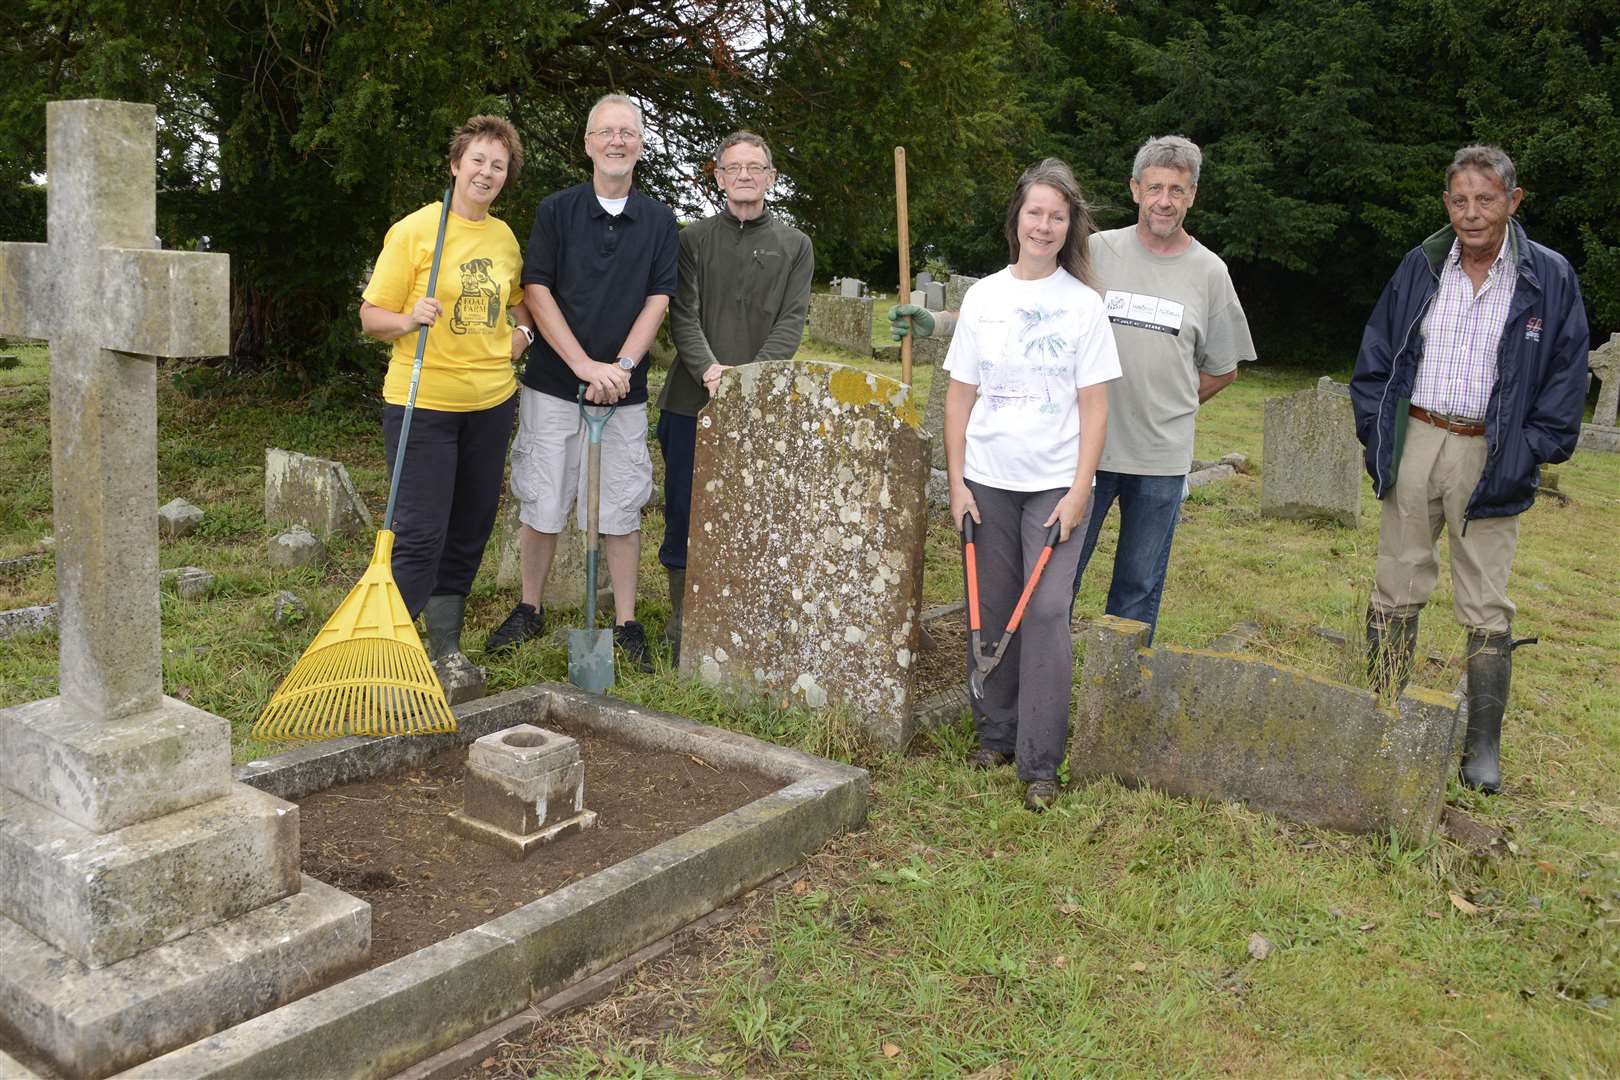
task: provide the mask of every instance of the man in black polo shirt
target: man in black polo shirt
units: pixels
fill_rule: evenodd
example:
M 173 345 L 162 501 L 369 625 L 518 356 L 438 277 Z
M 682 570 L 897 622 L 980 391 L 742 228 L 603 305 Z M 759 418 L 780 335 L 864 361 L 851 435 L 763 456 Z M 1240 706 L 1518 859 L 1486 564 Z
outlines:
M 570 505 L 577 505 L 578 523 L 585 527 L 584 427 L 576 400 L 583 385 L 588 403 L 618 406 L 603 431 L 600 529 L 614 594 L 616 644 L 641 670 L 650 671 L 643 628 L 634 618 L 640 546 L 640 510 L 652 494 L 651 461 L 647 446 L 647 353 L 678 285 L 678 232 L 672 211 L 632 187 L 632 174 L 642 148 L 642 116 L 630 98 L 614 94 L 599 99 L 590 112 L 584 146 L 594 166 L 592 181 L 549 195 L 537 208 L 522 275 L 526 303 L 540 332 L 521 380 L 518 433 L 511 459 L 512 486 L 520 505 L 521 601 L 485 642 L 489 654 L 514 646 L 543 632 L 542 591 Z

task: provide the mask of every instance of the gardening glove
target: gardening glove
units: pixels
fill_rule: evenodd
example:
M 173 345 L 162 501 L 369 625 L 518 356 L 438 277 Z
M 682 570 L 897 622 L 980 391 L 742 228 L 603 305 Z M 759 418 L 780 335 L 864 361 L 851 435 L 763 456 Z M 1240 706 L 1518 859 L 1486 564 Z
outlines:
M 931 336 L 935 328 L 935 320 L 933 314 L 921 306 L 908 303 L 892 307 L 888 314 L 892 337 L 897 341 L 903 339 L 909 331 L 917 339 Z

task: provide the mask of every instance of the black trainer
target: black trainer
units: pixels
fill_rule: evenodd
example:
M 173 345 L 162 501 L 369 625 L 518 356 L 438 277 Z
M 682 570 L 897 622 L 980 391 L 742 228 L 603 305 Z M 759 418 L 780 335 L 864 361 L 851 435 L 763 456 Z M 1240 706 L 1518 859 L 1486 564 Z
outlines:
M 623 624 L 616 626 L 613 631 L 614 642 L 628 663 L 636 670 L 642 673 L 650 673 L 655 670 L 648 651 L 644 628 L 637 620 L 629 620 Z
M 545 620 L 543 608 L 539 609 L 520 602 L 512 610 L 503 623 L 488 635 L 484 645 L 485 655 L 494 654 L 517 646 L 544 633 Z

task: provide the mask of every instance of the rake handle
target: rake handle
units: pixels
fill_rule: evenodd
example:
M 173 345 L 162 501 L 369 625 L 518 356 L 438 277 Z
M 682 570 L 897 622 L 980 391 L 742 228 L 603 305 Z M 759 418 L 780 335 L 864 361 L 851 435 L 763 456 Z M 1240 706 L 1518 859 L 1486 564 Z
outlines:
M 429 329 L 428 324 L 422 324 L 419 329 L 407 401 L 398 442 L 382 530 L 391 531 L 414 408 L 420 381 Z M 447 187 L 444 192 L 425 296 L 432 297 L 435 293 L 452 193 L 452 189 Z

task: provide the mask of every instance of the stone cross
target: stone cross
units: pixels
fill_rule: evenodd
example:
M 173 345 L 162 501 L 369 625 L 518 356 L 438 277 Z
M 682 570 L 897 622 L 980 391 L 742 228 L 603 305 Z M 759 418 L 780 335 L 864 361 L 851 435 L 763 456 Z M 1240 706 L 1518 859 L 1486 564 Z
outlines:
M 1620 411 L 1620 333 L 1614 333 L 1606 343 L 1588 354 L 1589 371 L 1602 382 L 1593 418 L 1594 424 L 1612 427 L 1616 425 L 1617 415 Z
M 153 358 L 224 354 L 229 348 L 228 255 L 155 251 L 155 108 L 150 105 L 90 100 L 47 104 L 48 243 L 0 243 L 0 333 L 50 341 L 50 386 L 61 698 L 67 711 L 108 721 L 154 709 L 162 701 L 156 508 L 156 376 Z

